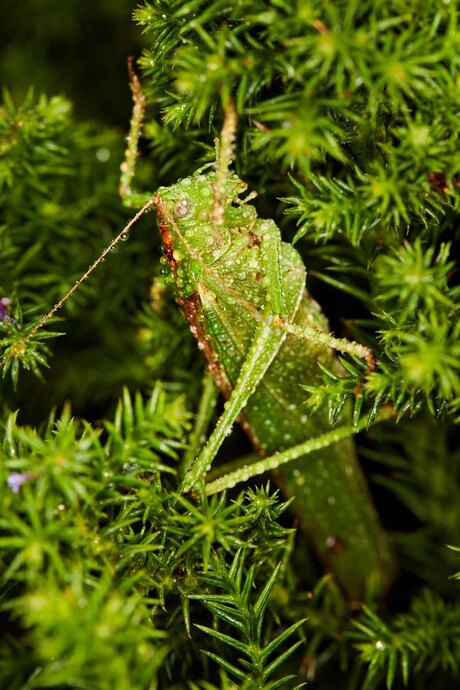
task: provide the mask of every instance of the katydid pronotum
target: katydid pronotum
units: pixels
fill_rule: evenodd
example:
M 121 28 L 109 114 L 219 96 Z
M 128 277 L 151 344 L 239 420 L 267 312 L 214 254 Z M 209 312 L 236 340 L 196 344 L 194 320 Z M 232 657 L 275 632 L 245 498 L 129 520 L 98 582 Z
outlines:
M 349 599 L 363 598 L 368 581 L 383 589 L 390 583 L 395 569 L 386 536 L 380 526 L 350 438 L 360 428 L 349 424 L 331 430 L 326 415 L 309 417 L 304 402 L 305 394 L 299 384 L 311 384 L 319 375 L 318 362 L 335 367 L 331 348 L 365 358 L 369 364 L 373 356 L 363 345 L 329 336 L 326 318 L 305 289 L 306 271 L 299 253 L 282 239 L 274 221 L 259 219 L 255 207 L 247 203 L 254 195 L 241 199 L 248 186 L 230 170 L 237 124 L 233 101 L 227 100 L 222 134 L 216 145 L 216 169 L 212 172 L 198 172 L 172 186 L 159 188 L 153 196 L 134 194 L 131 188 L 145 103 L 138 77 L 131 73 L 134 107 L 126 157 L 122 167 L 120 190 L 128 206 L 143 206 L 76 284 L 6 357 L 4 363 L 57 311 L 147 209 L 156 206 L 166 264 L 175 287 L 177 300 L 205 356 L 208 372 L 205 391 L 212 399 L 210 377 L 225 398 L 224 410 L 208 440 L 196 457 L 186 456 L 180 491 L 213 493 L 271 469 L 286 495 L 294 497 L 293 505 L 321 560 L 333 572 Z M 205 477 L 222 443 L 236 420 L 243 426 L 261 459 L 207 483 Z

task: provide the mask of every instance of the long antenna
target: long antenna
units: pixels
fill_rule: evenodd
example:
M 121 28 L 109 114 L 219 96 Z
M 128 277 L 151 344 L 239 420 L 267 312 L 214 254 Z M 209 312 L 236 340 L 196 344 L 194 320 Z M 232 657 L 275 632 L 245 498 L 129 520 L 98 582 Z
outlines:
M 0 369 L 11 359 L 20 353 L 23 347 L 47 322 L 64 304 L 105 258 L 110 252 L 121 240 L 125 240 L 128 233 L 131 228 L 137 221 L 155 202 L 154 197 L 151 197 L 144 205 L 116 236 L 87 270 L 76 282 L 72 287 L 53 307 L 46 315 L 41 318 L 28 334 L 24 338 L 14 345 L 9 354 L 0 361 Z

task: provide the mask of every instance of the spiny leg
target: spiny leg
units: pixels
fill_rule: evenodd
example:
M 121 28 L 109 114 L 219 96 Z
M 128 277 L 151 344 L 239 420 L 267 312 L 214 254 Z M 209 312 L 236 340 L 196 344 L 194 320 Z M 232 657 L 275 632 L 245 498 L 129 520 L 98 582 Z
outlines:
M 280 313 L 263 313 L 254 305 L 231 289 L 228 285 L 224 284 L 210 266 L 203 265 L 204 271 L 214 279 L 234 301 L 240 304 L 241 308 L 251 313 L 255 320 L 261 323 L 269 324 L 273 328 L 294 336 L 299 339 L 303 339 L 317 345 L 322 345 L 341 353 L 353 355 L 365 360 L 370 371 L 374 371 L 376 366 L 375 356 L 372 350 L 363 344 L 343 338 L 337 338 L 331 334 L 309 326 L 296 324 Z M 273 302 L 276 306 L 276 292 L 273 284 L 269 282 L 269 298 L 272 291 L 275 296 Z M 200 261 L 198 256 L 196 261 Z
M 267 281 L 267 293 L 273 315 L 272 325 L 297 338 L 306 340 L 314 344 L 332 348 L 340 352 L 350 354 L 365 359 L 370 372 L 375 368 L 375 360 L 373 352 L 365 346 L 359 343 L 345 339 L 336 338 L 330 334 L 306 325 L 295 324 L 288 319 L 285 311 L 281 272 L 281 244 L 277 227 L 275 231 L 269 231 L 262 237 L 261 258 L 264 274 Z
M 204 489 L 207 496 L 233 487 L 239 483 L 271 470 L 275 470 L 287 463 L 332 445 L 365 429 L 368 425 L 367 419 L 362 419 L 358 425 L 344 425 L 285 450 L 274 454 L 251 464 L 245 462 L 244 465 L 206 484 Z M 235 465 L 239 465 L 238 461 Z
M 331 348 L 339 352 L 356 356 L 365 360 L 370 371 L 375 370 L 375 356 L 371 349 L 355 341 L 351 341 L 344 338 L 337 338 L 328 333 L 323 332 L 314 328 L 289 322 L 282 317 L 274 317 L 272 321 L 272 325 L 297 338 L 306 340 L 315 344 Z
M 202 393 L 194 427 L 190 436 L 189 445 L 184 454 L 182 465 L 180 469 L 182 474 L 186 472 L 192 464 L 200 449 L 205 442 L 207 430 L 218 398 L 219 392 L 216 386 L 213 374 L 209 372 L 204 375 Z
M 130 86 L 133 98 L 133 108 L 124 160 L 120 167 L 121 173 L 119 187 L 119 193 L 124 205 L 130 208 L 138 208 L 144 204 L 150 195 L 145 193 L 139 193 L 134 190 L 132 185 L 136 170 L 136 164 L 139 153 L 139 140 L 142 133 L 145 110 L 147 102 L 143 92 L 140 80 L 134 68 L 134 60 L 131 56 L 128 61 L 128 68 L 130 80 Z
M 185 492 L 189 491 L 202 480 L 209 466 L 216 455 L 225 438 L 231 430 L 233 424 L 255 389 L 263 377 L 270 364 L 276 356 L 285 337 L 285 334 L 272 328 L 269 324 L 262 323 L 257 327 L 253 342 L 241 369 L 240 375 L 229 399 L 225 404 L 223 413 L 217 422 L 215 427 L 205 446 L 191 467 L 187 470 L 180 491 Z

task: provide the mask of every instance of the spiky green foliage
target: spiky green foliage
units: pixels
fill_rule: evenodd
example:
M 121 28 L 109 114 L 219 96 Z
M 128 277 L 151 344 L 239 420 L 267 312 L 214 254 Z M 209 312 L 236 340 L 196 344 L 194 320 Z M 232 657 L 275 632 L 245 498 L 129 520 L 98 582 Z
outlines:
M 272 575 L 254 602 L 251 596 L 254 585 L 255 567 L 246 572 L 244 566 L 244 552 L 240 551 L 236 555 L 230 567 L 224 562 L 216 562 L 213 575 L 205 574 L 201 577 L 204 584 L 213 589 L 222 590 L 216 594 L 192 595 L 192 598 L 202 601 L 215 617 L 230 626 L 237 635 L 230 635 L 215 628 L 201 625 L 196 626 L 224 647 L 230 647 L 239 655 L 238 660 L 233 659 L 229 661 L 212 652 L 207 652 L 208 656 L 219 664 L 232 676 L 236 678 L 244 690 L 273 690 L 288 686 L 295 676 L 291 675 L 274 681 L 269 678 L 303 642 L 298 641 L 281 653 L 282 644 L 299 628 L 304 624 L 306 620 L 299 620 L 267 644 L 263 644 L 263 629 L 264 615 L 270 594 L 277 579 L 280 567 L 276 567 Z
M 460 670 L 460 638 L 458 633 L 460 624 L 460 605 L 456 604 L 448 604 L 430 591 L 424 590 L 412 603 L 409 611 L 396 617 L 393 621 L 391 628 L 374 613 L 367 609 L 355 624 L 357 631 L 354 638 L 360 641 L 356 644 L 362 659 L 370 666 L 363 686 L 370 688 L 376 687 L 378 681 L 384 676 L 387 689 L 392 690 L 396 675 L 401 675 L 406 686 L 411 675 L 417 676 L 421 671 L 424 675 L 433 676 L 448 669 L 457 677 Z
M 239 554 L 238 577 L 245 579 L 248 597 L 257 581 L 269 580 L 246 622 L 257 626 L 276 578 L 273 569 L 289 544 L 289 530 L 279 528 L 273 520 L 283 509 L 270 494 L 258 490 L 227 504 L 224 496 L 192 502 L 175 494 L 175 462 L 191 421 L 182 399 L 169 395 L 158 385 L 147 403 L 126 393 L 113 421 L 98 429 L 72 419 L 67 410 L 58 420 L 51 420 L 41 434 L 30 428 L 16 426 L 14 415 L 6 423 L 2 456 L 2 483 L 5 487 L 0 515 L 0 541 L 3 596 L 2 610 L 12 630 L 2 641 L 1 686 L 11 688 L 60 686 L 65 687 L 146 688 L 170 679 L 187 678 L 201 646 L 206 647 L 194 624 L 200 607 L 191 603 L 194 593 L 219 591 L 220 578 L 231 578 Z M 284 632 L 267 650 L 265 656 L 281 646 L 288 634 Z M 279 664 L 267 665 L 266 676 L 274 670 Z M 20 645 L 14 633 L 23 639 Z
M 459 230 L 458 82 L 458 2 L 396 1 L 244 0 L 237 3 L 206 0 L 154 0 L 134 11 L 146 48 L 140 60 L 142 83 L 150 101 L 138 184 L 150 192 L 214 160 L 213 138 L 220 132 L 223 101 L 232 94 L 239 114 L 235 168 L 256 192 L 259 217 L 275 218 L 288 241 L 294 237 L 309 272 L 308 288 L 322 306 L 337 335 L 352 337 L 373 347 L 378 367 L 370 375 L 358 361 L 343 359 L 343 372 L 324 370 L 322 386 L 306 385 L 305 402 L 312 410 L 328 405 L 332 423 L 351 400 L 356 418 L 387 414 L 388 419 L 359 441 L 383 521 L 392 530 L 401 573 L 385 603 L 368 598 L 364 612 L 346 602 L 331 575 L 323 575 L 302 536 L 285 530 L 294 524 L 279 496 L 254 486 L 244 495 L 198 501 L 177 496 L 176 470 L 193 430 L 203 364 L 162 280 L 154 221 L 149 216 L 67 305 L 61 317 L 36 336 L 2 374 L 1 537 L 2 590 L 0 685 L 10 688 L 234 688 L 234 681 L 258 688 L 293 674 L 292 685 L 308 680 L 313 688 L 450 690 L 459 683 L 458 561 L 459 523 L 458 423 L 460 407 L 458 288 Z M 82 273 L 128 218 L 116 195 L 123 143 L 104 101 L 104 86 L 127 106 L 130 91 L 109 86 L 104 76 L 114 69 L 112 48 L 102 41 L 118 3 L 101 3 L 101 41 L 94 61 L 82 46 L 78 62 L 37 62 L 31 75 L 50 85 L 49 96 L 4 97 L 0 115 L 0 297 L 12 300 L 0 310 L 1 352 L 17 342 Z M 54 63 L 65 73 L 76 70 L 68 85 L 77 112 L 101 113 L 105 122 L 87 124 L 74 117 L 68 98 L 55 95 Z M 82 3 L 67 3 L 49 25 L 39 16 L 43 41 L 55 25 L 77 32 Z M 22 91 L 17 76 L 24 45 L 10 51 L 10 35 L 2 66 L 10 92 Z M 24 2 L 12 25 L 27 30 L 32 4 Z M 67 402 L 89 423 L 71 419 L 69 406 L 56 419 L 51 407 Z M 248 451 L 237 436 L 225 452 L 229 461 Z M 302 620 L 302 645 L 287 658 L 300 633 L 284 638 Z M 132 25 L 125 14 L 116 35 L 123 36 Z M 253 610 L 271 588 L 266 610 Z M 273 677 L 263 676 L 279 659 L 283 662 Z M 278 562 L 284 562 L 276 584 L 271 577 Z M 98 91 L 85 89 L 89 74 Z M 276 654 L 260 661 L 267 648 Z
M 115 132 L 98 130 L 95 126 L 73 121 L 71 104 L 62 97 L 35 97 L 31 91 L 23 103 L 15 105 L 6 91 L 0 114 L 0 147 L 1 151 L 0 190 L 1 211 L 0 244 L 2 267 L 0 274 L 0 293 L 11 300 L 6 318 L 0 319 L 2 353 L 7 354 L 36 323 L 37 315 L 44 313 L 71 287 L 105 246 L 115 230 L 127 221 L 117 197 L 119 161 L 122 154 L 122 142 Z M 68 315 L 77 321 L 66 323 L 66 331 L 72 333 L 61 350 L 57 347 L 50 377 L 55 379 L 46 394 L 49 405 L 61 403 L 65 396 L 71 396 L 75 407 L 92 397 L 93 402 L 105 401 L 128 382 L 147 383 L 146 372 L 151 372 L 150 382 L 167 367 L 179 368 L 185 378 L 188 343 L 175 309 L 170 311 L 170 319 L 161 319 L 147 307 L 150 285 L 154 272 L 151 259 L 141 253 L 140 234 L 126 245 L 123 257 L 113 255 L 94 281 L 85 283 L 68 304 Z M 44 329 L 13 359 L 2 369 L 2 377 L 10 370 L 15 387 L 21 365 L 38 373 L 45 360 L 50 333 Z M 19 389 L 19 406 L 33 409 L 33 399 L 24 402 Z M 75 368 L 68 366 L 70 357 L 80 361 Z M 85 368 L 84 382 L 77 372 L 80 366 Z M 168 313 L 167 299 L 158 308 Z M 126 261 L 132 262 L 132 270 L 126 272 Z

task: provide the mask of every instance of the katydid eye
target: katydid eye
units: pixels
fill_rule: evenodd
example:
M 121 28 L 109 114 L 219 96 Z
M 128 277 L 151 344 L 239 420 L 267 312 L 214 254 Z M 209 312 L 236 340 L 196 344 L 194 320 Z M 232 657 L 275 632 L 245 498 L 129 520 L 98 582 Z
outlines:
M 188 199 L 184 199 L 179 202 L 178 202 L 174 208 L 174 212 L 176 216 L 181 218 L 186 216 L 191 211 L 192 207 L 191 203 Z

